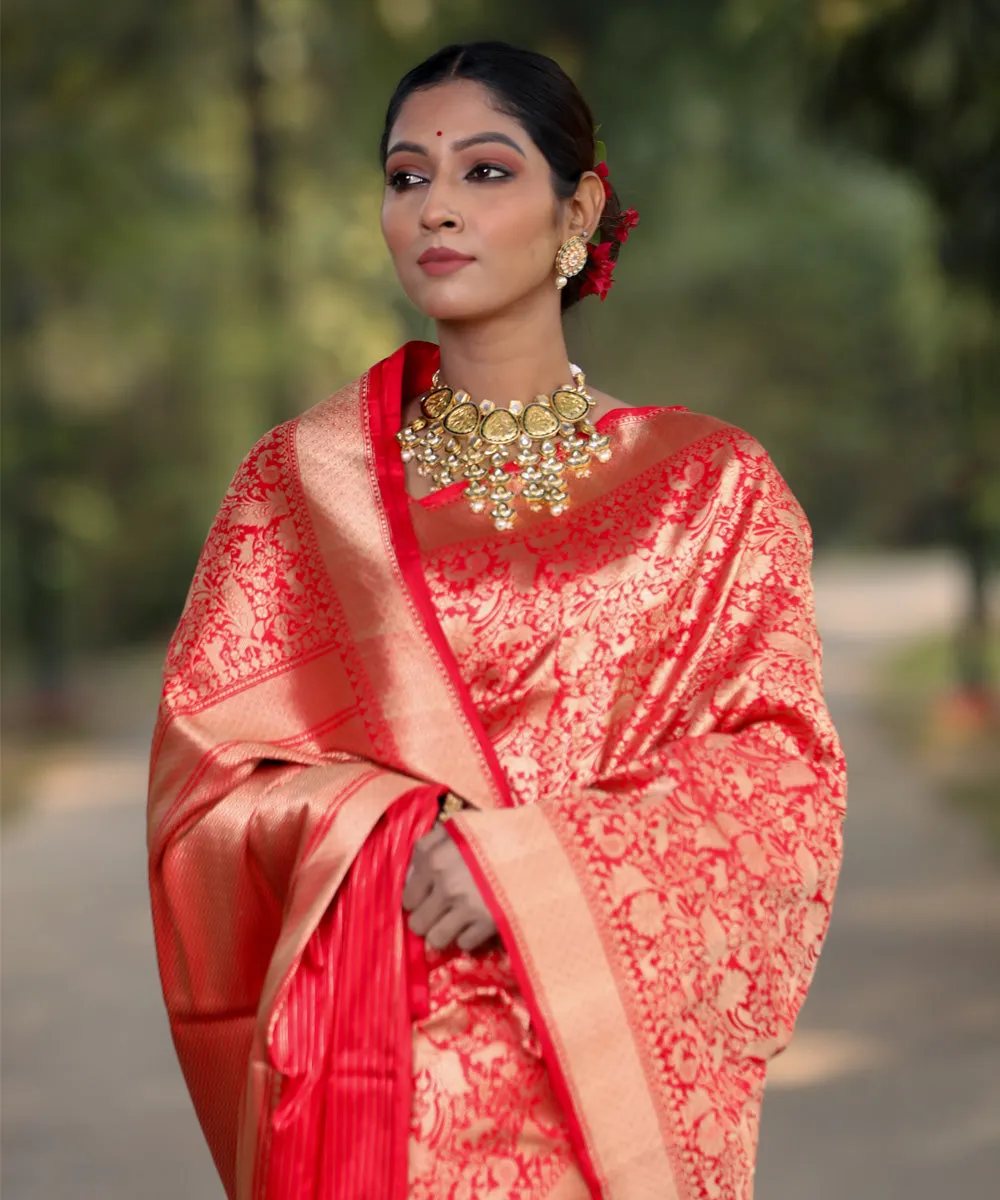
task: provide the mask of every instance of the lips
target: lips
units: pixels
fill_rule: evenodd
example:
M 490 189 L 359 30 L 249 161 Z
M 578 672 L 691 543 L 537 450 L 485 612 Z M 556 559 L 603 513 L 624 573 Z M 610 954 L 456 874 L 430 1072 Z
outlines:
M 472 256 L 462 254 L 454 250 L 442 247 L 434 247 L 427 250 L 419 257 L 418 264 L 423 266 L 430 263 L 473 262 Z
M 456 272 L 475 260 L 472 256 L 464 255 L 456 251 L 441 247 L 435 247 L 424 251 L 417 261 L 426 274 L 433 276 L 447 275 Z

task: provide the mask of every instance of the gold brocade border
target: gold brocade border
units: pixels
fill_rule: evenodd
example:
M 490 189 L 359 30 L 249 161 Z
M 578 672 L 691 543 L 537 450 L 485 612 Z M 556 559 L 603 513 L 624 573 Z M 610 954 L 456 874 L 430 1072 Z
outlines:
M 448 826 L 486 892 L 533 1015 L 556 1090 L 583 1146 L 581 1166 L 608 1200 L 680 1200 L 654 1099 L 607 955 L 571 865 L 542 810 L 534 805 L 501 811 L 457 814 Z
M 282 749 L 285 761 L 321 766 L 325 759 L 325 740 L 334 729 L 341 745 L 357 746 L 359 755 L 368 743 L 351 697 L 342 661 L 337 652 L 327 652 L 295 665 L 295 670 L 273 675 L 253 687 L 223 697 L 203 712 L 161 717 L 160 740 L 151 762 L 150 804 L 148 814 L 149 835 L 160 847 L 176 834 L 197 795 L 207 772 L 227 769 L 238 771 L 256 747 L 261 755 L 272 754 L 276 746 Z M 322 695 L 331 698 L 321 721 L 310 727 L 304 723 L 301 696 Z M 238 731 L 238 739 L 221 740 L 220 730 Z M 336 697 L 345 697 L 348 701 L 336 706 Z
M 298 424 L 297 453 L 300 474 L 326 569 L 332 579 L 372 692 L 379 698 L 380 710 L 368 718 L 391 731 L 398 768 L 430 782 L 445 783 L 479 806 L 492 807 L 497 801 L 497 787 L 470 731 L 463 737 L 464 719 L 453 682 L 430 641 L 424 624 L 428 616 L 415 610 L 403 563 L 406 547 L 399 544 L 398 515 L 409 521 L 405 493 L 386 495 L 377 480 L 381 448 L 372 446 L 367 427 L 388 403 L 400 408 L 399 383 L 373 368 L 371 389 L 367 377 L 305 414 Z M 387 398 L 381 394 L 386 388 L 395 393 Z M 385 511 L 395 503 L 400 512 Z M 402 526 L 412 540 L 412 527 Z

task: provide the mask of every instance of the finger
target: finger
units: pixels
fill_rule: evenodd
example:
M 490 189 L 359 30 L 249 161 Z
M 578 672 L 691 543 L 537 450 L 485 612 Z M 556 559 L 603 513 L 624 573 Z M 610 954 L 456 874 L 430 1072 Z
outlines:
M 457 937 L 457 944 L 460 949 L 466 952 L 474 951 L 487 943 L 497 932 L 496 924 L 490 919 L 482 919 L 474 921 L 463 929 Z
M 408 926 L 413 933 L 423 938 L 441 918 L 448 909 L 451 902 L 439 888 L 433 888 L 425 899 L 413 909 L 408 920 Z
M 469 914 L 461 908 L 447 910 L 444 914 L 432 927 L 427 934 L 425 940 L 427 945 L 435 949 L 442 950 L 451 945 L 469 924 Z
M 435 869 L 432 863 L 433 851 L 445 840 L 450 841 L 449 835 L 436 826 L 415 842 L 412 853 L 411 861 L 406 873 L 402 898 L 402 905 L 405 910 L 412 911 L 424 900 L 433 886 L 435 877 Z
M 423 852 L 427 852 L 431 850 L 442 842 L 451 840 L 449 836 L 439 822 L 435 822 L 429 831 L 418 839 L 415 846 Z
M 426 868 L 411 864 L 406 879 L 402 895 L 402 907 L 407 911 L 413 911 L 425 900 L 432 890 L 434 879 L 433 873 Z

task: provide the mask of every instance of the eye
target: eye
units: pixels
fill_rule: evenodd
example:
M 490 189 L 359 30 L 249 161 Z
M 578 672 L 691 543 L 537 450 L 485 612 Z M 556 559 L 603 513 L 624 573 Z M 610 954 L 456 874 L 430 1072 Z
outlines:
M 475 165 L 468 173 L 466 178 L 477 182 L 498 180 L 512 177 L 512 172 L 504 167 L 494 164 L 482 162 Z
M 425 182 L 424 178 L 411 171 L 400 170 L 390 174 L 387 180 L 387 185 L 393 190 L 397 192 L 401 192 Z

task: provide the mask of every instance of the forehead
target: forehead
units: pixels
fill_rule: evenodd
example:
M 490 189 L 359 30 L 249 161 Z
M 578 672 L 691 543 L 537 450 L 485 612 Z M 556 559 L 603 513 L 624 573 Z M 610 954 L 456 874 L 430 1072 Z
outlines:
M 429 145 L 440 130 L 443 141 L 450 142 L 488 130 L 504 132 L 515 138 L 527 150 L 532 141 L 518 121 L 494 108 L 489 91 L 478 83 L 467 80 L 451 80 L 426 89 L 411 93 L 402 106 L 390 133 L 390 143 L 397 140 L 410 140 Z

